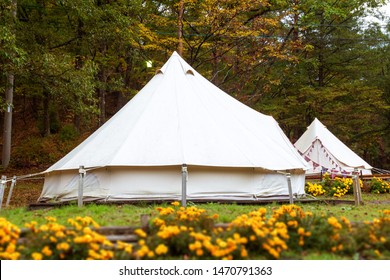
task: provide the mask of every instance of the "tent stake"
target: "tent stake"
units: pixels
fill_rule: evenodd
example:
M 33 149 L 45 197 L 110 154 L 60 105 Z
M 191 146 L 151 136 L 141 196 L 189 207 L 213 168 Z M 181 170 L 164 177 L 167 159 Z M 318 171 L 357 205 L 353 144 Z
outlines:
M 187 181 L 188 173 L 186 164 L 183 164 L 182 167 L 182 194 L 181 203 L 183 207 L 186 207 L 187 201 L 186 203 L 187 191 Z
M 4 175 L 2 175 L 0 185 L 0 211 L 1 209 L 3 200 L 4 192 L 7 180 L 7 177 Z
M 79 169 L 79 177 L 78 194 L 78 207 L 82 207 L 83 205 L 83 193 L 84 177 L 86 172 L 84 168 L 84 166 L 80 166 Z
M 11 184 L 10 191 L 9 191 L 6 203 L 6 207 L 8 207 L 12 196 L 13 189 L 16 183 L 16 177 L 15 174 L 11 182 Z
M 291 178 L 291 173 L 288 173 L 286 174 L 288 186 L 289 196 L 290 204 L 293 204 L 294 203 L 292 191 Z

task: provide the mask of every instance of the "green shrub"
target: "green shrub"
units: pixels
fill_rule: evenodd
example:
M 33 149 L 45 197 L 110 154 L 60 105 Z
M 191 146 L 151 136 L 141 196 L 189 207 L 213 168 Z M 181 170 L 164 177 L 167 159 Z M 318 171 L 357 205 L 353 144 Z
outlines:
M 390 193 L 390 182 L 384 181 L 383 179 L 375 177 L 374 176 L 370 182 L 370 189 L 372 193 L 378 193 L 376 194 L 385 193 Z
M 12 151 L 11 164 L 13 167 L 20 168 L 26 168 L 35 167 L 46 166 L 50 165 L 62 157 L 73 148 L 77 141 L 62 141 L 58 135 L 51 135 L 46 137 L 36 136 L 32 136 L 22 140 L 18 145 L 14 147 Z
M 59 139 L 62 141 L 73 141 L 77 139 L 80 136 L 78 131 L 74 125 L 68 124 L 62 127 L 59 133 Z

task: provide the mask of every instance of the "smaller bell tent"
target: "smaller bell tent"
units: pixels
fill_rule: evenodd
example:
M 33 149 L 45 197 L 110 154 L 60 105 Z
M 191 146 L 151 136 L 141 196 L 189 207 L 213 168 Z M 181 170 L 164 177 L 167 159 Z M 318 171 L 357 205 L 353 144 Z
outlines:
M 310 168 L 306 173 L 309 174 L 322 173 L 326 172 L 336 174 L 350 174 L 356 169 L 363 174 L 370 174 L 372 167 L 328 130 L 316 117 L 304 133 L 294 144 L 296 148 L 303 157 L 309 164 Z

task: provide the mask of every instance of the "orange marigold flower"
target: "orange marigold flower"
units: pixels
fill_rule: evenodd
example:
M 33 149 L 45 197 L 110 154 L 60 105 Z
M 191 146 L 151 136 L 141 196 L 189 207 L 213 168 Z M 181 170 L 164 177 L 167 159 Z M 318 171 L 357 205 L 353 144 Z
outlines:
M 167 246 L 163 244 L 159 244 L 155 250 L 156 254 L 158 255 L 162 255 L 167 253 L 168 252 L 168 248 Z
M 42 260 L 43 256 L 42 254 L 38 252 L 34 252 L 33 254 L 32 252 L 32 258 L 35 260 Z

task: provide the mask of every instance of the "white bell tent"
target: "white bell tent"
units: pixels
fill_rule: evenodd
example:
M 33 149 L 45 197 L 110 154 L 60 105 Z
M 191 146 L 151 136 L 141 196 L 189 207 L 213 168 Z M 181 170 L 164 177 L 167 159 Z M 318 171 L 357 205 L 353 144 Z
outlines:
M 304 195 L 305 171 L 308 165 L 299 154 L 272 117 L 260 113 L 241 103 L 221 90 L 203 77 L 174 52 L 165 64 L 135 97 L 102 126 L 83 142 L 63 158 L 46 170 L 44 186 L 39 201 L 65 201 L 74 200 L 78 198 L 79 167 L 83 165 L 86 171 L 83 184 L 84 200 L 102 200 L 109 201 L 132 200 L 180 200 L 184 181 L 186 185 L 186 200 L 255 200 L 260 198 L 289 195 L 288 180 L 294 194 Z M 290 172 L 291 178 L 283 173 Z
M 336 174 L 350 174 L 356 169 L 364 174 L 370 174 L 372 167 L 348 147 L 333 134 L 316 118 L 315 118 L 300 138 L 296 141 L 294 145 L 310 166 L 310 170 L 307 170 L 307 174 L 321 173 L 326 172 Z

